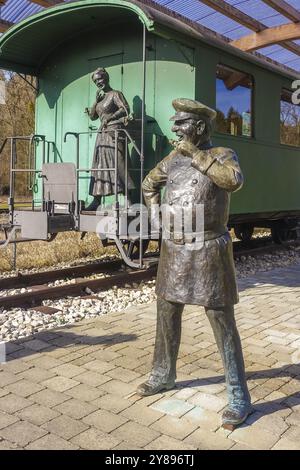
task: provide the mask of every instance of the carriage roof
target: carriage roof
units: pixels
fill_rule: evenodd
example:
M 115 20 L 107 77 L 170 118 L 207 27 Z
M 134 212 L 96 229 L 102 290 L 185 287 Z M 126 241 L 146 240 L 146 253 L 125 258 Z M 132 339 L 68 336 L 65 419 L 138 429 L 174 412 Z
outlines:
M 252 54 L 243 52 L 231 46 L 225 38 L 196 23 L 149 0 L 136 1 L 118 0 L 83 0 L 74 2 L 70 2 L 46 9 L 39 13 L 29 17 L 10 28 L 0 39 L 0 67 L 26 74 L 39 75 L 40 68 L 46 59 L 49 53 L 69 38 L 81 32 L 86 32 L 94 25 L 98 27 L 116 19 L 116 9 L 118 9 L 118 20 L 127 21 L 134 19 L 143 23 L 148 31 L 166 35 L 169 31 L 170 36 L 180 33 L 189 37 L 226 51 L 275 72 L 290 78 L 300 78 L 300 74 L 295 71 L 264 57 L 257 53 Z

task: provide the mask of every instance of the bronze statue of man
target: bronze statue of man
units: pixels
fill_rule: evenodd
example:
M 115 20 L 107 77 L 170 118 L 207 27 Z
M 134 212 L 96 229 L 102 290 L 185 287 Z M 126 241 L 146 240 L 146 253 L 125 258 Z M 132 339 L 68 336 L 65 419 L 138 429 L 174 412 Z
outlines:
M 102 200 L 103 196 L 107 196 L 115 194 L 115 172 L 113 169 L 115 166 L 115 131 L 123 129 L 128 123 L 130 112 L 129 106 L 122 92 L 112 89 L 109 82 L 109 74 L 104 68 L 98 68 L 92 75 L 92 79 L 98 88 L 95 102 L 91 109 L 85 108 L 92 122 L 100 118 L 101 122 L 95 145 L 92 168 L 100 170 L 92 172 L 89 192 L 94 198 L 90 206 L 85 209 L 91 211 L 96 211 Z M 117 192 L 124 194 L 127 176 L 128 191 L 134 189 L 134 184 L 129 174 L 126 176 L 125 151 L 125 137 L 123 133 L 119 132 L 117 145 L 118 155 Z
M 182 207 L 204 205 L 204 229 L 202 245 L 193 247 L 194 241 L 184 235 L 180 237 L 172 232 L 172 224 L 169 231 L 170 236 L 162 240 L 161 253 L 158 270 L 156 290 L 157 294 L 157 322 L 153 366 L 149 379 L 138 387 L 137 393 L 142 396 L 148 396 L 175 387 L 176 365 L 181 336 L 181 322 L 184 305 L 189 304 L 203 306 L 210 322 L 223 362 L 228 393 L 229 403 L 222 416 L 224 427 L 234 427 L 242 423 L 251 412 L 250 397 L 246 382 L 243 356 L 240 339 L 234 316 L 234 304 L 238 303 L 238 294 L 236 282 L 231 238 L 227 226 L 229 214 L 230 193 L 239 189 L 243 183 L 243 177 L 236 154 L 228 148 L 213 147 L 211 141 L 212 126 L 217 112 L 199 102 L 187 99 L 177 99 L 172 102 L 177 114 L 170 119 L 175 122 L 171 130 L 177 134 L 178 140 L 174 145 L 175 149 L 150 172 L 143 182 L 143 189 L 145 201 L 149 209 L 155 204 L 160 204 L 161 189 L 165 187 L 163 203 L 172 206 Z

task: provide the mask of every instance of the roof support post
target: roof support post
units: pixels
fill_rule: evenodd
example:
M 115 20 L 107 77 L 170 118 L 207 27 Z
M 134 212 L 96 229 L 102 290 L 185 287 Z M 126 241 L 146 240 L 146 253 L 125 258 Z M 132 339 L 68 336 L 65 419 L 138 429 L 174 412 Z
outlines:
M 139 261 L 141 269 L 143 265 L 143 231 L 144 233 L 143 220 L 144 215 L 143 212 L 143 192 L 142 185 L 144 177 L 144 162 L 145 140 L 145 135 L 146 113 L 146 64 L 147 56 L 146 58 L 147 51 L 146 47 L 147 35 L 147 29 L 145 24 L 143 21 L 143 49 L 142 53 L 143 61 L 143 67 L 142 90 L 142 112 L 141 135 L 141 149 L 140 166 L 141 164 L 140 173 L 140 232 Z

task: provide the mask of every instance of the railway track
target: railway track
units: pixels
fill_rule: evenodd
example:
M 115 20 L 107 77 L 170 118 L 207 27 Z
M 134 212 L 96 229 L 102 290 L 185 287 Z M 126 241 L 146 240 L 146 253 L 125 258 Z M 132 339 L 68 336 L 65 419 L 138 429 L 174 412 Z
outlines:
M 64 298 L 70 296 L 78 296 L 85 297 L 97 292 L 106 290 L 114 286 L 123 287 L 127 284 L 137 283 L 153 279 L 156 274 L 158 256 L 149 255 L 148 260 L 148 268 L 141 270 L 131 270 L 123 265 L 122 260 L 116 260 L 105 262 L 67 268 L 62 269 L 15 276 L 15 277 L 0 279 L 0 290 L 19 289 L 25 288 L 26 291 L 11 295 L 9 294 L 0 298 L 0 308 L 6 309 L 20 307 L 28 308 L 33 307 L 40 306 L 44 300 Z M 286 252 L 300 245 L 299 241 L 288 242 L 286 245 L 277 245 L 273 243 L 270 238 L 254 239 L 250 246 L 246 246 L 240 242 L 234 242 L 234 254 L 235 260 L 243 257 Z M 55 286 L 46 285 L 56 280 L 75 279 L 72 283 Z M 103 277 L 96 279 L 92 279 L 87 276 L 101 273 L 107 274 L 107 277 Z

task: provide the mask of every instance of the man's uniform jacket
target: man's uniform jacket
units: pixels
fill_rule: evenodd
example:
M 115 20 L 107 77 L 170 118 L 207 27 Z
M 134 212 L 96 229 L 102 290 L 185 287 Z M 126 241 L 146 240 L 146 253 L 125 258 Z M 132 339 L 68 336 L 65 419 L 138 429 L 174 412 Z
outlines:
M 238 300 L 238 293 L 236 283 L 231 239 L 227 226 L 229 214 L 230 193 L 239 189 L 243 183 L 243 178 L 236 154 L 232 150 L 220 147 L 200 150 L 191 158 L 183 155 L 174 150 L 151 171 L 143 182 L 143 191 L 146 204 L 150 210 L 152 204 L 161 204 L 161 189 L 165 187 L 162 203 L 170 205 L 170 210 L 176 212 L 176 206 L 192 209 L 198 204 L 204 204 L 204 244 L 200 244 L 199 248 L 191 249 L 196 241 L 183 234 L 172 233 L 174 226 L 170 225 L 166 232 L 169 236 L 163 239 L 157 277 L 156 289 L 157 295 L 169 301 L 186 304 L 194 304 L 213 308 L 236 304 Z

